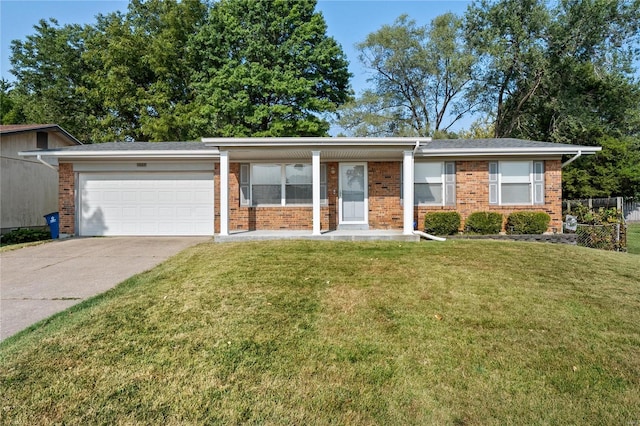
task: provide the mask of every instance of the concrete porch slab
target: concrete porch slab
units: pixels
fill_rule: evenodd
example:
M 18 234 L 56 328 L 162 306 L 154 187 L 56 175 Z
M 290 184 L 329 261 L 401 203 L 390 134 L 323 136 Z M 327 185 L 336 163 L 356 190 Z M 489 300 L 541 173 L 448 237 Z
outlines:
M 226 236 L 214 235 L 214 242 L 233 242 L 250 241 L 273 240 L 296 239 L 319 240 L 352 241 L 377 241 L 384 240 L 417 242 L 421 238 L 416 235 L 406 235 L 397 230 L 339 230 L 322 232 L 321 235 L 312 235 L 312 232 L 307 230 L 257 230 L 255 231 L 239 231 L 233 232 Z

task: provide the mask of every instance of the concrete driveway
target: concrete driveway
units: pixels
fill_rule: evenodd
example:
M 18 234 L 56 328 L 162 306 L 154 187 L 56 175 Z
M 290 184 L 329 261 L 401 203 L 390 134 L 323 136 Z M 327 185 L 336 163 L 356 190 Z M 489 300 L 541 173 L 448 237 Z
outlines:
M 106 238 L 82 238 L 62 240 L 0 253 L 0 341 L 35 323 L 84 300 L 107 290 L 133 275 L 150 269 L 188 247 L 207 241 L 212 241 L 211 237 L 110 237 Z

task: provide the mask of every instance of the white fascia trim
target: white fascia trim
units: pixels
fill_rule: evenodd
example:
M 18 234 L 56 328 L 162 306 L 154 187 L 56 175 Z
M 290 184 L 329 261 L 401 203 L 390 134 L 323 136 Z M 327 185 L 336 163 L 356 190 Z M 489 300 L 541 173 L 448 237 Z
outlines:
M 576 149 L 568 149 L 564 147 L 560 148 L 513 148 L 467 149 L 444 149 L 440 150 L 427 148 L 420 150 L 416 153 L 418 156 L 429 157 L 437 157 L 454 156 L 458 157 L 469 156 L 515 156 L 538 155 L 576 155 L 580 150 L 583 154 L 594 154 L 602 149 L 601 147 L 580 147 L 576 146 Z
M 408 146 L 412 147 L 422 142 L 430 142 L 432 138 L 416 138 L 400 137 L 378 138 L 354 137 L 303 137 L 299 138 L 293 137 L 284 137 L 280 138 L 202 138 L 202 142 L 209 146 L 232 147 L 297 147 L 301 148 L 306 147 L 313 147 L 364 146 L 376 147 L 383 146 Z
M 45 152 L 29 151 L 19 152 L 19 156 L 28 157 L 38 156 L 47 157 L 53 157 L 69 159 L 128 159 L 139 159 L 143 158 L 154 159 L 202 159 L 207 158 L 216 159 L 220 156 L 218 151 L 208 150 L 201 151 L 191 150 L 164 150 L 160 151 L 142 150 L 134 151 L 128 150 L 126 151 L 53 151 Z

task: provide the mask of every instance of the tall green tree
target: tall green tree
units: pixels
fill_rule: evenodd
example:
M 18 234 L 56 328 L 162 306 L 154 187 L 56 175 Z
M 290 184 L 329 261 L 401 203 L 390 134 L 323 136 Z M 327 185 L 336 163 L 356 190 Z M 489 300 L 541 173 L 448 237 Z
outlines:
M 199 0 L 132 0 L 126 14 L 116 13 L 98 17 L 95 36 L 91 40 L 84 60 L 94 65 L 94 71 L 87 76 L 93 89 L 86 96 L 95 101 L 96 106 L 93 110 L 93 126 L 96 140 L 183 140 L 200 136 L 193 133 L 189 124 L 189 105 L 195 98 L 190 86 L 191 74 L 187 46 L 189 40 L 205 20 L 208 6 Z
M 321 14 L 314 11 L 316 2 L 311 0 L 221 0 L 213 5 L 207 21 L 190 43 L 191 60 L 194 65 L 193 88 L 197 95 L 193 124 L 199 133 L 214 136 L 305 136 L 326 135 L 330 128 L 324 114 L 332 113 L 349 98 L 349 81 L 348 62 L 339 44 L 326 34 L 327 26 Z
M 539 89 L 548 65 L 548 59 L 545 54 L 547 44 L 545 40 L 551 17 L 544 0 L 505 0 L 501 1 L 481 0 L 471 5 L 466 14 L 466 28 L 468 44 L 483 64 L 474 82 L 474 90 L 481 99 L 486 113 L 495 117 L 495 137 L 501 137 L 511 134 L 519 121 L 520 111 Z
M 326 25 L 321 14 L 314 11 L 315 1 L 269 1 L 225 0 L 218 2 L 203 0 L 131 0 L 127 11 L 98 16 L 95 25 L 85 26 L 72 25 L 60 26 L 54 21 L 40 21 L 35 34 L 13 42 L 11 61 L 16 79 L 15 88 L 3 90 L 3 99 L 11 100 L 13 110 L 24 114 L 13 118 L 33 122 L 56 122 L 84 141 L 98 142 L 116 140 L 189 140 L 212 135 L 311 135 L 326 134 L 329 127 L 326 117 L 349 98 L 349 76 L 346 59 L 339 45 L 326 34 Z
M 604 149 L 596 155 L 580 158 L 563 171 L 563 196 L 567 199 L 579 199 L 593 197 L 608 197 L 612 196 L 635 197 L 640 197 L 640 138 L 603 136 L 594 141 Z
M 83 95 L 85 84 L 85 77 L 91 71 L 81 57 L 86 50 L 86 41 L 93 31 L 89 26 L 71 25 L 60 26 L 55 19 L 50 20 L 41 20 L 34 26 L 35 34 L 27 36 L 25 41 L 13 40 L 11 46 L 11 60 L 13 67 L 11 71 L 16 77 L 15 86 L 12 91 L 12 100 L 20 111 L 25 122 L 46 123 L 57 123 L 81 140 L 87 140 L 89 133 L 84 124 L 88 118 Z
M 636 161 L 640 131 L 640 84 L 634 62 L 638 60 L 638 47 L 640 40 L 640 0 L 561 0 L 552 4 L 541 0 L 506 0 L 498 1 L 480 0 L 472 4 L 467 12 L 467 40 L 483 64 L 474 87 L 484 100 L 485 113 L 495 117 L 495 137 L 518 137 L 556 142 L 604 146 L 602 153 L 573 163 L 565 170 L 564 189 L 566 197 L 631 195 L 640 193 L 640 183 L 631 176 L 638 171 L 629 160 Z
M 551 6 L 542 0 L 480 0 L 472 4 L 467 11 L 467 37 L 469 44 L 483 64 L 475 84 L 477 92 L 482 96 L 485 112 L 495 117 L 496 137 L 517 136 L 557 141 L 570 142 L 585 136 L 574 133 L 582 126 L 589 127 L 598 122 L 599 130 L 620 129 L 629 124 L 629 110 L 637 110 L 637 83 L 633 77 L 633 59 L 637 57 L 637 45 L 639 38 L 640 1 L 590 0 L 586 1 L 562 0 Z
M 15 93 L 12 89 L 12 85 L 5 79 L 0 79 L 0 124 L 22 124 L 26 122 L 26 118 L 24 116 L 18 99 L 16 99 Z
M 352 133 L 360 135 L 413 135 L 426 136 L 448 131 L 452 125 L 476 107 L 476 99 L 468 89 L 473 79 L 475 59 L 464 43 L 463 20 L 450 12 L 433 19 L 429 26 L 419 26 L 405 14 L 401 16 L 391 25 L 385 25 L 377 31 L 369 34 L 365 40 L 357 45 L 362 63 L 374 72 L 370 80 L 374 88 L 364 92 L 360 98 L 342 109 L 339 124 Z

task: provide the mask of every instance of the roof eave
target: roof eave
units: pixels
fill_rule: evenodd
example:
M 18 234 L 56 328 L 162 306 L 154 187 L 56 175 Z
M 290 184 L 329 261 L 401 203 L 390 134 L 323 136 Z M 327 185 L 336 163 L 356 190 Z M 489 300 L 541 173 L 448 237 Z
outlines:
M 374 147 L 403 147 L 412 148 L 418 143 L 427 143 L 431 141 L 431 138 L 425 138 L 417 137 L 413 138 L 401 137 L 375 138 L 351 137 L 339 137 L 335 138 L 319 137 L 304 137 L 300 138 L 290 137 L 277 137 L 275 138 L 202 138 L 202 142 L 206 145 L 219 147 L 219 149 L 230 148 L 254 148 L 303 147 L 307 148 L 338 147 L 342 146 L 347 147 L 361 146 Z
M 565 147 L 557 148 L 484 148 L 470 149 L 466 148 L 454 149 L 430 149 L 427 147 L 418 150 L 416 154 L 419 156 L 432 157 L 463 157 L 467 156 L 476 157 L 480 156 L 484 157 L 489 156 L 519 156 L 542 155 L 574 155 L 580 152 L 584 155 L 591 154 L 601 151 L 602 147 L 590 147 L 576 146 L 575 149 L 569 149 Z
M 53 131 L 62 133 L 76 145 L 82 145 L 84 144 L 64 129 L 58 125 L 54 124 L 47 124 L 40 126 L 35 126 L 28 128 L 27 127 L 18 129 L 6 130 L 2 131 L 2 134 L 13 134 L 33 132 L 42 131 Z
M 27 151 L 19 152 L 19 155 L 25 157 L 33 157 L 37 156 L 48 157 L 54 157 L 60 159 L 160 159 L 215 159 L 219 158 L 219 152 L 212 150 L 188 150 L 180 151 L 174 150 L 152 151 L 147 150 L 131 151 L 46 151 Z

